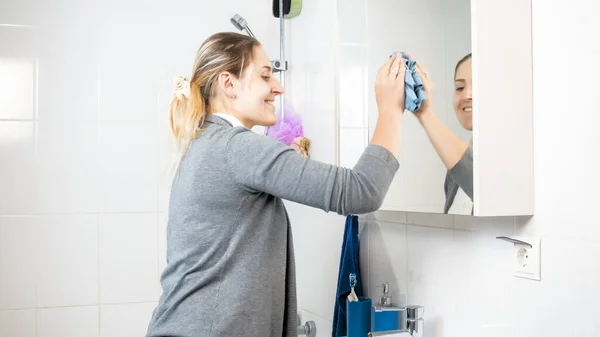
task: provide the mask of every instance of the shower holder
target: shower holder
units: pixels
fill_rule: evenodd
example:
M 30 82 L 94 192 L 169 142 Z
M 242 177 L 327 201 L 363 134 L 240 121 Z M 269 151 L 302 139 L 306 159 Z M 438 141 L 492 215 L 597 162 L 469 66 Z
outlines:
M 288 70 L 288 62 L 286 61 L 282 61 L 278 59 L 276 60 L 272 60 L 270 61 L 273 73 L 278 73 L 276 72 L 284 71 Z

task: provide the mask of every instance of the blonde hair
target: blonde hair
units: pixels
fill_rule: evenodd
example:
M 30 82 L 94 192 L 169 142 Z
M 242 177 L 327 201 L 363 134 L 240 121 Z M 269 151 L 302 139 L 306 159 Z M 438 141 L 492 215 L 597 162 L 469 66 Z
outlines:
M 175 139 L 178 162 L 185 155 L 191 142 L 200 136 L 206 115 L 211 109 L 211 104 L 217 96 L 218 78 L 222 72 L 229 72 L 240 78 L 245 67 L 251 63 L 254 47 L 261 45 L 255 38 L 237 33 L 223 32 L 212 35 L 204 41 L 197 53 L 193 68 L 191 80 L 180 76 L 175 78 L 175 92 L 174 97 L 170 105 L 169 118 L 170 129 Z

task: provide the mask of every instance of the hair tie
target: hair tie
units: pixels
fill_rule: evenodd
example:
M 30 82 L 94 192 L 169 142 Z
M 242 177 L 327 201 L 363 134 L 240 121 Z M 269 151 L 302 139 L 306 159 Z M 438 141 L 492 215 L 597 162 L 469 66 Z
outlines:
M 184 96 L 188 100 L 190 96 L 190 83 L 188 79 L 186 77 L 182 76 L 176 76 L 174 79 L 174 85 L 175 87 L 174 92 L 174 96 L 175 96 L 180 100 L 182 100 Z

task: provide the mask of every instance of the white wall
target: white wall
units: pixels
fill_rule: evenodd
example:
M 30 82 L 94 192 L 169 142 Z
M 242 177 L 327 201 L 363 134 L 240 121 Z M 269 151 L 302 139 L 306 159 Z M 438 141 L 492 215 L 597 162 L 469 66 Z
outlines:
M 305 0 L 303 4 L 303 9 L 301 15 L 289 21 L 288 38 L 288 56 L 290 64 L 286 85 L 288 98 L 303 118 L 303 125 L 306 136 L 312 140 L 310 152 L 313 159 L 333 164 L 336 163 L 337 146 L 335 91 L 336 61 L 338 57 L 336 41 L 336 1 Z M 313 320 L 317 327 L 317 337 L 330 337 L 336 289 L 340 249 L 344 228 L 345 217 L 293 203 L 286 203 L 292 223 L 295 246 L 298 301 L 302 324 L 307 320 Z
M 157 280 L 162 261 L 167 185 L 159 176 L 164 164 L 164 120 L 172 73 L 189 74 L 195 50 L 210 32 L 232 29 L 227 19 L 237 11 L 246 18 L 273 58 L 277 57 L 278 23 L 271 17 L 270 2 L 233 1 L 221 6 L 216 2 L 176 1 L 166 5 L 155 2 L 98 2 L 89 7 L 73 0 L 56 3 L 8 1 L 0 2 L 0 24 L 25 24 L 39 26 L 33 32 L 0 25 L 1 68 L 8 58 L 39 58 L 37 78 L 26 61 L 21 78 L 38 79 L 24 82 L 21 91 L 40 99 L 6 111 L 6 85 L 0 91 L 0 251 L 0 336 L 18 337 L 141 336 L 159 293 Z M 599 88 L 594 81 L 600 74 L 598 48 L 592 33 L 599 30 L 592 1 L 534 0 L 534 24 L 536 187 L 536 216 L 532 219 L 495 218 L 489 219 L 409 213 L 383 213 L 362 222 L 362 262 L 370 295 L 377 296 L 377 283 L 390 280 L 395 299 L 407 292 L 407 301 L 426 305 L 426 336 L 516 336 L 520 337 L 595 336 L 599 327 L 596 312 L 600 271 L 594 262 L 600 257 L 595 209 L 596 172 L 594 128 L 598 119 L 592 100 Z M 306 133 L 313 142 L 311 153 L 316 160 L 335 162 L 335 119 L 333 97 L 335 26 L 330 25 L 337 6 L 331 1 L 304 0 L 303 15 L 290 21 L 288 93 L 298 111 L 305 116 Z M 299 303 L 303 320 L 315 319 L 320 337 L 332 335 L 330 330 L 344 217 L 290 204 L 296 245 Z M 512 246 L 493 237 L 514 234 L 542 235 L 542 283 L 510 277 Z M 13 41 L 22 34 L 18 41 L 35 41 L 18 47 Z
M 164 266 L 164 232 L 168 194 L 168 181 L 163 173 L 168 163 L 166 152 L 166 108 L 172 96 L 172 77 L 177 74 L 190 75 L 194 55 L 202 41 L 214 32 L 235 30 L 228 20 L 235 13 L 242 14 L 273 57 L 278 55 L 278 20 L 271 16 L 271 0 L 226 2 L 177 0 L 168 2 L 155 0 L 95 1 L 27 1 L 7 0 L 0 3 L 0 337 L 129 337 L 143 335 L 160 292 L 158 278 Z
M 520 337 L 573 336 L 597 336 L 600 328 L 596 315 L 600 292 L 597 286 L 600 276 L 596 261 L 600 258 L 595 191 L 600 186 L 597 176 L 598 162 L 594 156 L 599 141 L 594 129 L 599 119 L 592 101 L 600 87 L 596 80 L 600 75 L 600 67 L 597 63 L 600 49 L 593 35 L 600 25 L 593 15 L 599 8 L 593 1 L 551 1 L 533 0 L 535 152 L 536 215 L 532 218 L 475 218 L 407 213 L 385 213 L 370 217 L 362 236 L 362 249 L 369 251 L 361 261 L 369 276 L 369 295 L 375 297 L 381 291 L 375 288 L 381 281 L 390 281 L 396 298 L 404 299 L 399 293 L 407 293 L 407 302 L 425 305 L 426 336 L 516 336 Z M 499 235 L 514 235 L 542 237 L 542 282 L 510 277 L 514 253 L 512 245 L 493 239 Z M 561 85 L 562 78 L 568 78 L 569 85 Z M 510 110 L 510 99 L 506 100 L 506 108 Z
M 597 336 L 600 325 L 596 317 L 600 293 L 597 284 L 600 279 L 600 270 L 595 262 L 600 256 L 600 244 L 597 222 L 595 190 L 600 186 L 597 176 L 598 162 L 594 157 L 597 146 L 595 127 L 600 119 L 592 101 L 600 87 L 595 81 L 600 75 L 599 57 L 600 49 L 593 35 L 600 27 L 594 16 L 598 9 L 593 1 L 533 0 L 535 151 L 536 216 L 532 218 L 477 218 L 426 214 L 381 212 L 362 221 L 365 226 L 361 235 L 361 262 L 370 296 L 377 298 L 381 289 L 376 288 L 380 282 L 391 281 L 393 297 L 401 302 L 425 305 L 426 337 L 459 336 L 522 337 Z M 301 306 L 319 316 L 318 323 L 332 318 L 332 301 L 337 274 L 332 269 L 337 268 L 343 219 L 313 211 L 303 214 L 298 210 L 293 215 L 299 264 L 304 269 L 299 272 L 299 289 Z M 511 277 L 514 252 L 512 245 L 494 238 L 503 235 L 530 235 L 542 238 L 542 282 Z M 319 142 L 323 137 L 318 134 L 311 134 L 312 141 Z M 304 239 L 316 244 L 311 248 L 306 247 Z M 510 110 L 510 100 L 506 99 L 506 108 Z M 361 146 L 353 143 L 345 149 Z M 361 23 L 359 16 L 351 22 Z M 321 298 L 304 294 L 318 294 Z

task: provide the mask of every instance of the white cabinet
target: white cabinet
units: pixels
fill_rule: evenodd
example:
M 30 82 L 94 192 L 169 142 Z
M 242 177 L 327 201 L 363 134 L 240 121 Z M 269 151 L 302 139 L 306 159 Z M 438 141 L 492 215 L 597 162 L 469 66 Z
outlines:
M 365 130 L 370 139 L 378 116 L 374 93 L 374 83 L 377 70 L 393 51 L 409 52 L 415 61 L 424 65 L 435 84 L 433 102 L 435 114 L 441 122 L 466 144 L 472 145 L 473 161 L 469 174 L 472 178 L 472 199 L 460 187 L 457 194 L 446 193 L 444 186 L 448 170 L 434 146 L 431 137 L 412 112 L 404 112 L 401 146 L 400 168 L 384 203 L 382 210 L 436 213 L 473 214 L 477 216 L 533 215 L 533 135 L 532 78 L 531 0 L 428 0 L 416 1 L 376 0 L 362 1 L 338 1 L 339 66 L 337 107 L 340 124 L 340 164 L 350 167 L 360 155 L 361 147 L 351 140 Z M 455 73 L 457 61 L 472 52 L 468 74 L 469 87 L 455 84 Z M 451 174 L 449 178 L 462 187 L 463 183 L 455 180 Z M 465 74 L 465 69 L 459 68 L 459 76 Z M 360 123 L 362 117 L 367 123 Z

